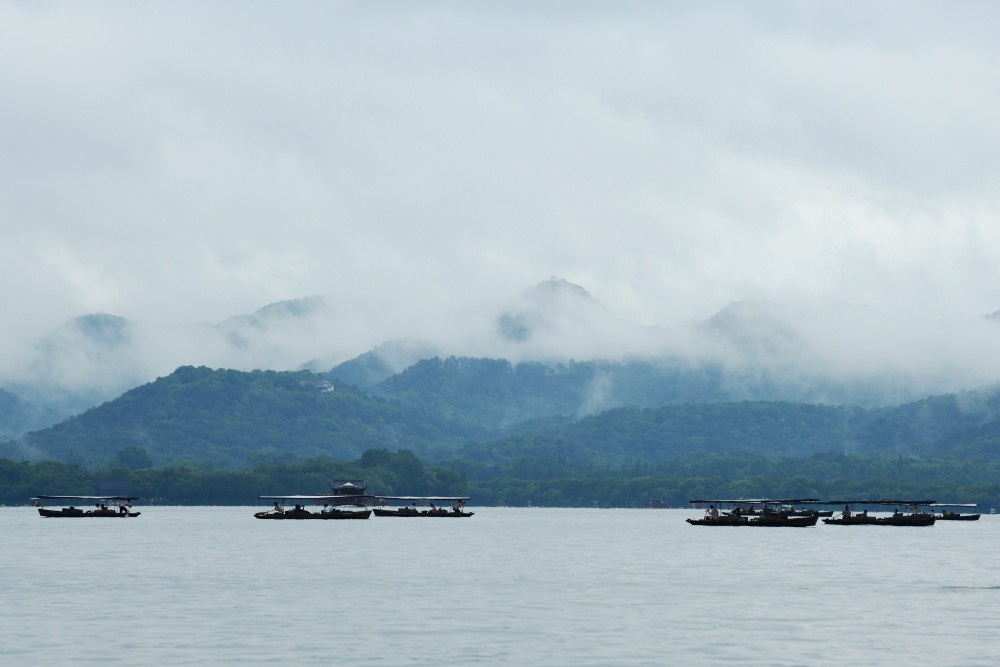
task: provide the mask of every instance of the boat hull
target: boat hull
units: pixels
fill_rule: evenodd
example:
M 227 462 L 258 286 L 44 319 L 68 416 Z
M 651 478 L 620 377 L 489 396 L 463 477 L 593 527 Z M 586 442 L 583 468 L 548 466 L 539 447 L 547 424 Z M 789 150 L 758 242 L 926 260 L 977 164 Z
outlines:
M 371 514 L 371 510 L 358 511 L 343 511 L 338 510 L 330 512 L 316 512 L 300 511 L 276 512 L 271 511 L 265 512 L 258 512 L 254 514 L 254 518 L 269 520 L 359 520 L 368 519 Z
M 140 516 L 141 512 L 130 512 L 124 513 L 114 510 L 84 510 L 77 508 L 63 508 L 58 510 L 43 508 L 37 508 L 40 516 L 47 518 L 132 518 Z
M 459 512 L 444 510 L 429 510 L 423 511 L 402 509 L 392 510 L 377 508 L 373 510 L 376 516 L 381 517 L 427 517 L 450 518 L 460 518 L 473 516 L 475 512 Z
M 862 515 L 848 518 L 831 519 L 824 519 L 823 522 L 829 525 L 872 525 L 895 526 L 932 526 L 935 522 L 935 517 L 923 515 L 906 515 L 895 517 L 882 517 L 866 516 Z
M 725 526 L 788 527 L 806 527 L 815 526 L 818 520 L 818 516 L 796 517 L 788 517 L 780 515 L 764 516 L 752 518 L 739 518 L 727 516 L 717 520 L 707 519 L 685 519 L 689 524 L 703 526 Z
M 981 514 L 964 514 L 945 513 L 945 514 L 936 516 L 936 520 L 953 521 L 975 521 L 980 519 Z

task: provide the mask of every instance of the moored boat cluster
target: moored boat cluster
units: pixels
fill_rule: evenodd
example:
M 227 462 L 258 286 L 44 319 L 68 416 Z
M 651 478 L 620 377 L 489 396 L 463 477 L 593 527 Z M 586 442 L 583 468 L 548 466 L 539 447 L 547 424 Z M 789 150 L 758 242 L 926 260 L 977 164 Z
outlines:
M 383 517 L 428 517 L 467 518 L 475 514 L 465 510 L 465 503 L 469 500 L 469 496 L 377 496 L 367 494 L 364 480 L 337 480 L 332 483 L 330 493 L 306 495 L 291 494 L 279 495 L 259 495 L 259 499 L 273 502 L 271 509 L 254 513 L 254 518 L 270 520 L 352 520 L 367 519 L 373 514 Z M 133 511 L 131 507 L 136 498 L 131 496 L 92 496 L 40 495 L 31 499 L 33 506 L 37 507 L 40 516 L 46 518 L 86 518 L 109 517 L 122 518 L 137 517 L 142 513 Z M 49 509 L 43 505 L 53 503 L 64 505 L 58 509 Z M 94 503 L 93 509 L 83 509 L 75 505 Z M 110 510 L 109 503 L 116 508 Z M 407 503 L 401 507 L 397 503 Z
M 317 520 L 366 519 L 373 515 L 385 517 L 471 517 L 474 513 L 464 511 L 464 505 L 470 498 L 466 496 L 377 496 L 367 494 L 364 480 L 335 480 L 331 486 L 331 493 L 314 495 L 262 495 L 257 497 L 274 502 L 271 510 L 254 513 L 255 518 L 271 520 Z M 294 501 L 293 509 L 286 509 L 282 503 Z M 316 511 L 311 511 L 305 507 L 310 503 L 320 508 Z M 409 503 L 403 506 L 393 506 L 394 503 Z M 450 510 L 445 508 L 444 504 L 450 505 Z M 367 509 L 370 504 L 374 509 Z
M 697 508 L 706 508 L 704 517 L 697 519 L 687 518 L 687 524 L 703 526 L 809 527 L 816 525 L 820 519 L 828 525 L 929 526 L 933 526 L 937 520 L 956 521 L 977 521 L 980 516 L 976 510 L 977 504 L 938 503 L 932 500 L 873 499 L 851 500 L 822 500 L 811 498 L 791 499 L 697 499 L 689 502 Z M 891 514 L 868 510 L 872 507 L 882 509 L 890 506 L 894 508 Z M 816 509 L 820 507 L 838 507 L 839 511 L 831 509 Z

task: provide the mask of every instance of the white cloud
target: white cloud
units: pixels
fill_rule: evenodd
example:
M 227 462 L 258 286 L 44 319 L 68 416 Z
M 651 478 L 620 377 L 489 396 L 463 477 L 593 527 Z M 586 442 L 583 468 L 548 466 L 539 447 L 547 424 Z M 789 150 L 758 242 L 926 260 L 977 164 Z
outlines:
M 583 285 L 619 318 L 666 326 L 707 316 L 739 298 L 853 303 L 907 325 L 923 316 L 952 322 L 1000 309 L 996 146 L 1000 137 L 998 47 L 990 31 L 999 11 L 988 3 L 946 7 L 933 3 L 745 4 L 463 3 L 146 3 L 0 4 L 0 223 L 3 326 L 11 340 L 29 340 L 84 312 L 119 314 L 153 328 L 219 321 L 281 299 L 325 293 L 339 313 L 340 350 L 357 353 L 393 336 L 463 340 L 464 325 L 480 332 L 488 325 L 467 315 L 479 304 L 497 304 L 553 274 Z M 969 347 L 934 335 L 933 346 Z

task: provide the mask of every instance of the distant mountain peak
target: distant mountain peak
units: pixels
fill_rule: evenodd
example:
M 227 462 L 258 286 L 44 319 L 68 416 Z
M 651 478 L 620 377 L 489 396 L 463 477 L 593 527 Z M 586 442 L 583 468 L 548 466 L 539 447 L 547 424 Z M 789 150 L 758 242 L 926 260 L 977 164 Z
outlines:
M 523 343 L 533 338 L 541 330 L 559 328 L 559 322 L 575 322 L 592 320 L 595 316 L 602 318 L 609 316 L 606 308 L 583 287 L 561 278 L 555 276 L 541 282 L 523 293 L 521 302 L 515 305 L 499 316 L 496 321 L 496 328 L 503 339 L 514 342 Z
M 131 326 L 128 320 L 119 316 L 103 313 L 92 313 L 73 318 L 51 332 L 39 342 L 40 347 L 45 348 L 55 345 L 70 343 L 82 340 L 91 345 L 98 345 L 106 347 L 113 347 L 127 344 L 131 342 Z
M 218 325 L 221 329 L 229 329 L 242 327 L 265 328 L 274 323 L 306 319 L 327 310 L 327 303 L 323 296 L 316 295 L 306 297 L 279 301 L 264 306 L 248 315 L 237 315 L 229 318 Z
M 408 339 L 396 339 L 384 342 L 373 349 L 348 361 L 339 364 L 329 371 L 329 375 L 363 389 L 368 389 L 411 366 L 421 360 L 438 356 L 441 350 L 435 345 L 427 341 L 406 338 Z M 315 361 L 310 363 L 312 369 L 317 370 L 320 362 Z
M 754 299 L 744 299 L 729 303 L 710 317 L 708 321 L 717 326 L 727 326 L 733 323 L 745 322 L 747 319 L 777 321 L 783 318 L 783 311 L 780 305 L 773 301 Z
M 526 294 L 529 298 L 576 298 L 594 301 L 593 297 L 584 287 L 555 276 L 553 276 L 548 279 L 539 283 L 528 291 Z
M 799 335 L 789 322 L 790 315 L 783 306 L 773 301 L 748 299 L 732 302 L 718 311 L 706 320 L 703 326 L 705 330 L 744 355 L 747 360 L 780 359 L 794 359 L 804 344 Z
M 24 377 L 29 378 L 22 393 L 36 401 L 40 396 L 57 398 L 61 409 L 85 408 L 101 402 L 140 382 L 145 376 L 144 362 L 139 345 L 140 334 L 134 324 L 123 317 L 102 313 L 92 313 L 73 318 L 38 340 L 30 357 L 25 359 Z

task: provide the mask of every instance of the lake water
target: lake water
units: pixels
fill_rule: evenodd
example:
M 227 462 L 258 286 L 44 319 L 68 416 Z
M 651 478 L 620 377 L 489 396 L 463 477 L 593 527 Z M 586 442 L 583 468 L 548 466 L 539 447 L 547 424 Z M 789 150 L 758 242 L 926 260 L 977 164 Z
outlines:
M 1000 517 L 984 516 L 980 522 L 941 522 L 930 528 L 817 526 L 803 529 L 704 528 L 686 525 L 683 518 L 702 514 L 694 510 L 646 510 L 478 508 L 470 520 L 412 520 L 374 517 L 364 522 L 265 522 L 252 519 L 253 508 L 142 507 L 139 519 L 74 521 L 39 518 L 33 508 L 0 508 L 0 593 L 5 613 L 0 632 L 0 665 L 209 665 L 222 664 L 410 666 L 426 665 L 611 666 L 664 665 L 1000 665 Z

